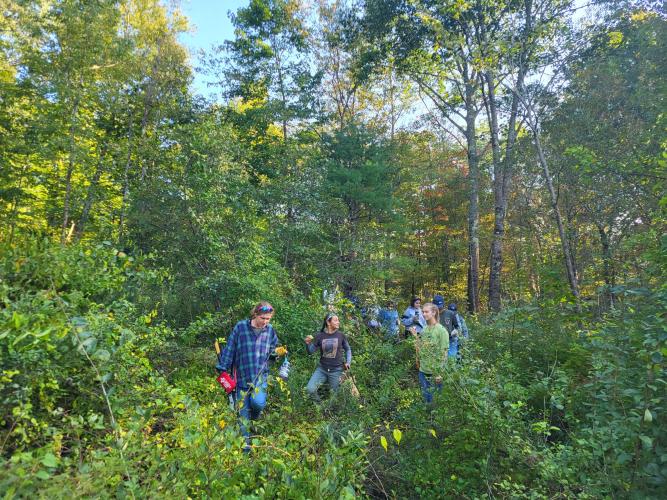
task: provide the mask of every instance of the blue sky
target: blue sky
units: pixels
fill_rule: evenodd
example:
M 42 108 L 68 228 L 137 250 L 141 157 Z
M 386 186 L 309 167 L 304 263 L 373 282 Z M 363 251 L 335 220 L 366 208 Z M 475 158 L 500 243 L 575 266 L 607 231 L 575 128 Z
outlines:
M 228 15 L 228 11 L 235 11 L 240 7 L 246 7 L 250 0 L 181 0 L 180 5 L 181 11 L 188 17 L 193 31 L 180 37 L 181 42 L 189 48 L 192 55 L 192 65 L 197 67 L 197 50 L 208 50 L 214 45 L 218 45 L 224 41 L 233 37 L 233 28 Z M 208 89 L 205 83 L 206 79 L 203 75 L 195 73 L 193 87 L 196 92 L 209 96 L 216 89 Z

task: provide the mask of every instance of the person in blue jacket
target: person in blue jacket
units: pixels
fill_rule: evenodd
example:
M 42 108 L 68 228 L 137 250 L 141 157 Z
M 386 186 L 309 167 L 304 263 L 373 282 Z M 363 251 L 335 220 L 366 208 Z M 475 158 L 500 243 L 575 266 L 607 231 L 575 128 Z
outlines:
M 402 323 L 410 332 L 414 332 L 419 336 L 427 324 L 421 309 L 421 299 L 418 297 L 414 297 L 411 302 L 409 307 L 406 309 L 401 318 Z
M 395 303 L 391 300 L 387 302 L 386 307 L 380 310 L 379 316 L 379 320 L 381 324 L 381 328 L 384 334 L 384 338 L 387 340 L 398 340 L 400 322 Z

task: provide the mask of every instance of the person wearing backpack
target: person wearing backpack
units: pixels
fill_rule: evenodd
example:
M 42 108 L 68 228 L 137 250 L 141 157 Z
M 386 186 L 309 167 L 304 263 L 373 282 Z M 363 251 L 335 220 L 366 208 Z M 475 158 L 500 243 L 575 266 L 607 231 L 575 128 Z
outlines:
M 219 357 L 216 367 L 221 372 L 235 372 L 236 386 L 234 394 L 235 406 L 239 407 L 239 416 L 241 420 L 240 429 L 246 441 L 244 452 L 250 452 L 250 436 L 247 425 L 249 421 L 257 420 L 266 404 L 269 366 L 269 360 L 287 352 L 284 347 L 277 347 L 279 342 L 275 329 L 270 324 L 274 311 L 272 305 L 264 300 L 251 309 L 250 318 L 236 323 Z
M 330 312 L 325 316 L 322 327 L 315 337 L 309 335 L 304 339 L 308 354 L 313 354 L 316 350 L 320 349 L 320 360 L 307 385 L 306 390 L 308 394 L 314 401 L 319 402 L 318 387 L 327 381 L 333 393 L 338 389 L 343 370 L 349 370 L 352 359 L 352 353 L 349 343 L 345 334 L 339 330 L 340 322 L 336 314 Z
M 460 360 L 459 348 L 463 341 L 469 337 L 469 332 L 464 319 L 457 311 L 457 305 L 454 303 L 450 303 L 444 314 L 443 326 L 448 329 L 450 336 L 449 358 L 453 360 Z

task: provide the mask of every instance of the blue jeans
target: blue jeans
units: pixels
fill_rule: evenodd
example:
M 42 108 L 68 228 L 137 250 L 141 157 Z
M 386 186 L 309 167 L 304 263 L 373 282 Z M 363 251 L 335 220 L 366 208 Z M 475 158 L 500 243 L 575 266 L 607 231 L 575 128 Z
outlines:
M 309 396 L 316 401 L 320 401 L 320 398 L 318 394 L 318 387 L 327 381 L 332 391 L 336 391 L 340 384 L 340 379 L 344 369 L 342 367 L 330 369 L 323 368 L 320 364 L 318 366 L 312 375 L 307 385 L 306 390 Z
M 423 398 L 426 403 L 431 403 L 433 398 L 433 393 L 437 390 L 439 393 L 442 389 L 442 383 L 437 384 L 431 381 L 435 377 L 432 375 L 428 375 L 420 371 L 419 372 L 419 380 L 421 388 Z
M 267 392 L 267 375 L 266 373 L 261 376 L 259 381 L 256 387 L 248 389 L 248 387 L 242 388 L 238 388 L 235 395 L 236 402 L 241 406 L 239 410 L 240 424 L 240 429 L 248 446 L 250 443 L 250 435 L 247 426 L 247 422 L 258 419 L 266 404 Z
M 450 338 L 448 355 L 449 360 L 456 361 L 458 355 L 458 351 L 459 343 L 458 336 L 455 336 Z

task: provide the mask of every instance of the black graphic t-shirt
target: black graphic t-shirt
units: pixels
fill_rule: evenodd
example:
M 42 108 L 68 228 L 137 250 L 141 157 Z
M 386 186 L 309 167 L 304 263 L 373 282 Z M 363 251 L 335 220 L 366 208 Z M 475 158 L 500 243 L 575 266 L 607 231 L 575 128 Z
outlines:
M 346 362 L 351 363 L 351 350 L 346 337 L 343 333 L 337 330 L 336 332 L 332 333 L 319 332 L 311 344 L 310 352 L 314 352 L 318 348 L 321 352 L 320 363 L 323 368 L 340 368 Z

